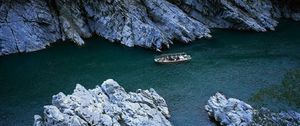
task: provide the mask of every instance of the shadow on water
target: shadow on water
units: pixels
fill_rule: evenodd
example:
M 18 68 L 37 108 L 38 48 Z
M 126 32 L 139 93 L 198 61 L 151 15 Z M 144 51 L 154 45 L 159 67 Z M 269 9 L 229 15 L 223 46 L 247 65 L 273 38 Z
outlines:
M 256 103 L 257 108 L 263 107 L 267 107 L 276 111 L 286 110 L 290 110 L 291 108 L 295 110 L 300 110 L 300 99 L 299 101 L 300 95 L 300 69 L 296 69 L 288 72 L 285 74 L 281 84 L 277 85 L 272 85 L 266 88 L 261 89 L 256 92 L 250 99 L 249 101 L 252 102 Z M 278 105 L 274 106 L 274 104 L 278 104 L 279 102 L 280 106 Z
M 203 109 L 209 97 L 218 91 L 222 92 L 229 97 L 234 97 L 243 100 L 249 99 L 260 89 L 269 87 L 273 85 L 278 85 L 282 80 L 285 73 L 291 70 L 300 68 L 300 43 L 298 38 L 300 24 L 293 22 L 283 21 L 275 32 L 260 33 L 248 32 L 243 32 L 228 30 L 213 30 L 213 34 L 214 38 L 197 40 L 190 44 L 181 44 L 177 43 L 164 53 L 175 52 L 186 52 L 194 57 L 190 62 L 179 64 L 162 65 L 153 63 L 153 56 L 160 54 L 154 51 L 137 47 L 138 48 L 130 48 L 96 37 L 86 40 L 86 44 L 80 47 L 70 42 L 61 42 L 51 45 L 48 49 L 26 54 L 18 54 L 0 57 L 0 80 L 1 84 L 0 93 L 0 125 L 32 125 L 34 114 L 41 114 L 43 110 L 42 106 L 51 103 L 51 96 L 61 91 L 67 94 L 71 93 L 77 82 L 88 88 L 94 88 L 96 84 L 100 84 L 108 78 L 112 78 L 118 82 L 128 91 L 134 91 L 139 88 L 144 89 L 153 88 L 166 99 L 172 116 L 170 121 L 175 125 L 213 125 L 209 120 L 207 114 Z M 270 102 L 275 107 L 280 108 L 280 100 L 275 102 Z M 254 105 L 259 105 L 259 102 L 250 102 Z

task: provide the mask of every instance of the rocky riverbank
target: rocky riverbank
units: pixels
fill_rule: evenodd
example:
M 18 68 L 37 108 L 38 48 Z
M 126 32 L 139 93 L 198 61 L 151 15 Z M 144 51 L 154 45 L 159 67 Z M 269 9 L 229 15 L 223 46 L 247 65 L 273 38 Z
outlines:
M 208 103 L 205 107 L 205 109 L 208 113 L 209 117 L 210 117 L 218 123 L 225 126 L 248 126 L 246 125 L 255 126 L 299 126 L 300 124 L 300 114 L 294 111 L 275 113 L 277 112 L 272 112 L 266 108 L 256 109 L 253 108 L 248 104 L 244 102 L 234 98 L 226 98 L 223 94 L 219 93 L 216 93 L 215 95 L 211 97 L 208 101 Z
M 146 90 L 140 90 L 140 89 L 135 92 L 126 92 L 118 83 L 111 79 L 107 79 L 109 80 L 104 81 L 101 86 L 96 86 L 96 88 L 88 90 L 79 84 L 78 83 L 72 95 L 66 95 L 63 93 L 59 93 L 53 96 L 52 105 L 48 105 L 44 106 L 44 113 L 42 117 L 38 115 L 34 115 L 34 126 L 64 126 L 68 125 L 77 126 L 113 126 L 119 126 L 123 125 L 130 126 L 169 126 L 172 124 L 166 119 L 171 117 L 170 116 L 165 100 L 159 95 L 158 95 L 154 89 Z
M 169 47 L 173 39 L 186 43 L 199 38 L 206 37 L 210 37 L 210 28 L 228 28 L 232 29 L 262 31 L 274 30 L 278 23 L 276 20 L 281 17 L 290 18 L 297 21 L 300 20 L 300 2 L 292 0 L 254 0 L 250 1 L 238 0 L 150 0 L 104 0 L 100 1 L 84 0 L 6 0 L 0 2 L 0 55 L 5 55 L 20 52 L 29 52 L 43 49 L 53 42 L 70 40 L 80 45 L 84 44 L 83 38 L 88 38 L 95 34 L 103 37 L 113 42 L 119 42 L 128 46 L 140 46 L 159 50 L 164 47 Z

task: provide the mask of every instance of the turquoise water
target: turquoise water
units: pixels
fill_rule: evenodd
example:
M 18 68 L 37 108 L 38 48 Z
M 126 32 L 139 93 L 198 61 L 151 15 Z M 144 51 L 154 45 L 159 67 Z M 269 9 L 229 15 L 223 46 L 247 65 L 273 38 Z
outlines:
M 166 99 L 172 116 L 170 120 L 175 126 L 196 125 L 202 126 L 207 125 L 214 125 L 209 120 L 206 113 L 203 108 L 210 96 L 219 91 L 230 97 L 234 97 L 247 101 L 260 89 L 279 84 L 283 78 L 283 75 L 289 71 L 300 67 L 300 23 L 283 21 L 275 32 L 261 33 L 224 30 L 213 30 L 213 39 L 202 39 L 186 45 L 177 43 L 165 52 L 186 52 L 192 55 L 193 59 L 189 62 L 180 64 L 161 65 L 153 63 L 153 57 L 159 53 L 141 48 L 129 48 L 119 44 L 111 43 L 101 38 L 94 38 L 86 40 L 86 45 L 79 47 L 70 42 L 67 42 L 55 44 L 45 50 L 24 54 L 17 54 L 0 57 L 0 125 L 33 125 L 33 114 L 41 114 L 43 110 L 43 105 L 50 104 L 52 95 L 56 94 L 61 91 L 68 94 L 72 92 L 77 82 L 88 88 L 93 88 L 98 84 L 109 78 L 113 78 L 128 91 L 134 91 L 139 88 L 144 89 L 153 88 Z M 299 109 L 298 107 L 285 104 L 275 102 L 268 105 L 279 109 Z M 249 102 L 253 105 L 259 105 L 254 102 Z

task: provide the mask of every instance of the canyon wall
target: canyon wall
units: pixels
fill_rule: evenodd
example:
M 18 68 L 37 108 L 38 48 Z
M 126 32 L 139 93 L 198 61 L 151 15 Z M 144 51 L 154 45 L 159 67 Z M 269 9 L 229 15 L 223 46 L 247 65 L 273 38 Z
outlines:
M 103 37 L 112 42 L 119 42 L 129 47 L 138 46 L 155 49 L 159 51 L 163 48 L 168 48 L 173 39 L 182 42 L 187 43 L 199 38 L 210 37 L 210 28 L 222 28 L 244 30 L 251 30 L 260 32 L 264 32 L 270 30 L 274 30 L 278 23 L 278 18 L 287 18 L 300 21 L 300 0 L 0 0 L 0 55 L 4 55 L 21 52 L 29 52 L 43 49 L 54 42 L 70 40 L 79 45 L 85 44 L 84 39 L 96 35 Z

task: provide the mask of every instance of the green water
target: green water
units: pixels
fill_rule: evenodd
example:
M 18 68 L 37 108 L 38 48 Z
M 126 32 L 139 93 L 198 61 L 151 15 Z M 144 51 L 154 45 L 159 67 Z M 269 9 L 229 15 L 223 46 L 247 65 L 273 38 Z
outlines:
M 177 43 L 165 52 L 186 52 L 192 55 L 193 58 L 191 62 L 180 64 L 161 65 L 153 63 L 153 57 L 159 53 L 141 48 L 130 48 L 117 44 L 111 43 L 101 38 L 94 38 L 86 40 L 86 45 L 81 48 L 70 42 L 55 44 L 45 50 L 24 54 L 17 54 L 0 57 L 0 125 L 33 125 L 33 114 L 41 114 L 43 110 L 43 105 L 50 104 L 52 95 L 62 91 L 68 94 L 72 92 L 77 82 L 88 88 L 94 88 L 96 84 L 100 84 L 105 80 L 109 78 L 113 78 L 128 91 L 134 91 L 139 88 L 144 89 L 153 88 L 166 99 L 172 116 L 170 120 L 175 126 L 186 126 L 197 125 L 201 126 L 210 125 L 214 125 L 209 120 L 206 113 L 203 108 L 210 96 L 219 91 L 230 97 L 235 97 L 248 102 L 255 106 L 259 106 L 258 101 L 252 103 L 249 99 L 260 89 L 279 84 L 287 72 L 294 69 L 300 68 L 300 23 L 286 21 L 282 21 L 276 32 L 260 33 L 235 31 L 225 30 L 213 30 L 214 39 L 202 39 L 187 45 Z M 299 110 L 299 107 L 275 101 L 265 105 L 275 108 L 282 109 L 294 109 Z

